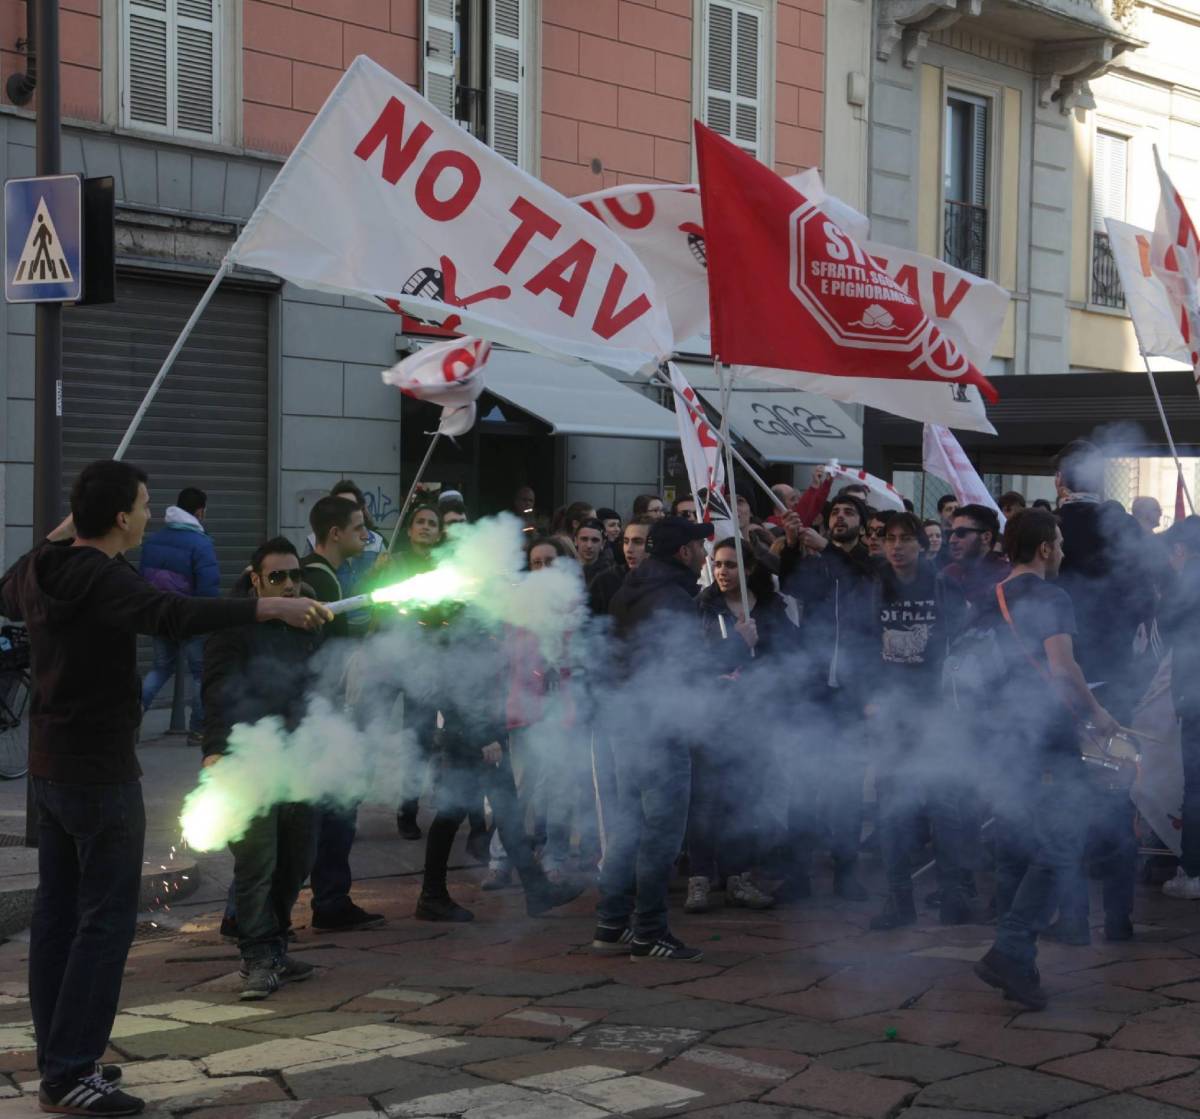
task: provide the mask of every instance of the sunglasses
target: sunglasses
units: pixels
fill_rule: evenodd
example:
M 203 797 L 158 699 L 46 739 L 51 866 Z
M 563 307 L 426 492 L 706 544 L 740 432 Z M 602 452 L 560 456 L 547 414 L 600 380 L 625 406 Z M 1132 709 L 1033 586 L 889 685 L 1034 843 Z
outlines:
M 267 574 L 266 579 L 269 585 L 274 586 L 282 586 L 285 582 L 290 581 L 298 585 L 302 582 L 302 578 L 303 572 L 299 569 L 292 570 L 275 570 Z
M 981 534 L 983 530 L 966 527 L 958 527 L 950 530 L 950 537 L 958 539 L 963 539 L 972 534 Z

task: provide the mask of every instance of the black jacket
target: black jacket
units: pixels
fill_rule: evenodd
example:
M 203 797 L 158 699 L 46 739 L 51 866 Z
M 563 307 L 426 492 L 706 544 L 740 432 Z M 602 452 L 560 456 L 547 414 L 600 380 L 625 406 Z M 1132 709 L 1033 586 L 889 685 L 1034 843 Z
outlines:
M 615 623 L 617 637 L 628 638 L 635 629 L 656 615 L 671 614 L 695 617 L 695 598 L 699 590 L 698 578 L 694 572 L 676 560 L 647 556 L 629 576 L 613 596 L 609 605 L 609 612 Z
M 252 723 L 269 716 L 280 716 L 287 730 L 294 730 L 305 715 L 311 678 L 310 661 L 322 641 L 321 634 L 303 631 L 277 621 L 263 624 L 246 625 L 214 634 L 205 644 L 202 695 L 204 711 L 203 754 L 224 754 L 232 727 L 238 723 Z
M 44 543 L 18 560 L 0 582 L 0 599 L 7 617 L 26 622 L 31 642 L 33 688 L 29 714 L 31 775 L 80 785 L 133 781 L 142 774 L 133 749 L 142 714 L 136 643 L 138 633 L 178 640 L 215 630 L 254 622 L 255 600 L 185 597 L 158 591 L 145 582 L 123 557 L 111 558 L 94 548 Z
M 719 676 L 737 671 L 754 672 L 766 670 L 774 674 L 780 671 L 779 659 L 796 653 L 800 643 L 800 631 L 788 615 L 783 597 L 776 593 L 757 598 L 750 617 L 756 624 L 758 641 L 752 657 L 748 644 L 735 631 L 736 618 L 716 585 L 712 584 L 701 591 L 696 602 L 700 612 L 708 660 Z M 726 637 L 721 636 L 721 619 L 725 622 Z
M 616 593 L 621 587 L 630 573 L 628 569 L 623 567 L 610 566 L 601 571 L 588 583 L 587 589 L 590 612 L 594 615 L 605 615 L 609 613 L 612 600 Z

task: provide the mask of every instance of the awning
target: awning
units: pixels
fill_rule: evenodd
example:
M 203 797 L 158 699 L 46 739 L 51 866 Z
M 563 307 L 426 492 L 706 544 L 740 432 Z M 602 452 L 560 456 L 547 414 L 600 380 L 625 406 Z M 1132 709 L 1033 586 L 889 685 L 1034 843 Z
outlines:
M 594 435 L 663 440 L 678 439 L 678 427 L 673 413 L 590 365 L 567 363 L 546 357 L 494 349 L 485 371 L 486 391 L 548 423 L 554 435 Z
M 862 424 L 840 404 L 805 391 L 738 388 L 731 393 L 729 423 L 734 433 L 755 448 L 766 462 L 773 463 L 823 463 L 834 457 L 843 465 L 861 466 L 863 455 Z M 697 391 L 719 415 L 721 394 L 716 389 L 697 387 Z

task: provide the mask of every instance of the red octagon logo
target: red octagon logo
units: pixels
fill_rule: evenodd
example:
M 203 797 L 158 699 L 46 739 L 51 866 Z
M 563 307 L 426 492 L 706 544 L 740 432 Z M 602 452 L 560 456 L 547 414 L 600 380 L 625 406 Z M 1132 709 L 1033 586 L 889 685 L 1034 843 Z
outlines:
M 835 343 L 843 347 L 911 352 L 931 326 L 917 303 L 876 261 L 856 244 L 814 203 L 807 201 L 790 215 L 788 229 L 790 252 L 789 282 L 791 290 Z

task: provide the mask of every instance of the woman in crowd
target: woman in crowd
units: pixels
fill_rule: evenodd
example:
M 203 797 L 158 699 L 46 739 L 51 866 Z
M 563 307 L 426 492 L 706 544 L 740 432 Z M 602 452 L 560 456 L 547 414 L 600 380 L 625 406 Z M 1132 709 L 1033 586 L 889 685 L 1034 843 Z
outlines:
M 925 557 L 931 561 L 936 561 L 941 553 L 943 545 L 943 530 L 940 520 L 929 518 L 922 522 L 926 539 L 926 546 L 924 552 Z

